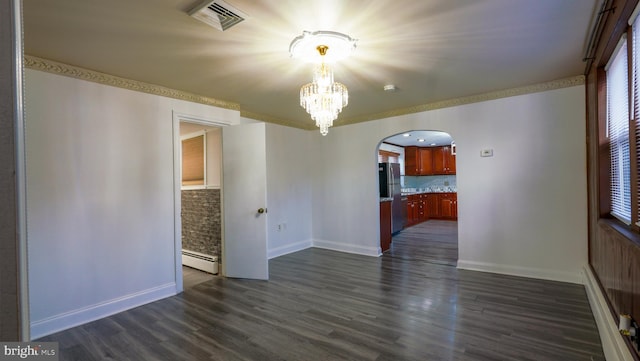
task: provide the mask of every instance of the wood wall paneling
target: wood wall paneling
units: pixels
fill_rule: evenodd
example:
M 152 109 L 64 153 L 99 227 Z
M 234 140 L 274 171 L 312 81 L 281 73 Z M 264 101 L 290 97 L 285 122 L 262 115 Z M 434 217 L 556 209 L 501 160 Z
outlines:
M 614 10 L 605 12 L 605 21 L 602 33 L 598 40 L 593 64 L 586 74 L 587 153 L 588 157 L 589 223 L 589 263 L 601 286 L 610 306 L 613 318 L 617 324 L 618 313 L 629 313 L 640 320 L 640 234 L 616 221 L 607 217 L 610 208 L 608 182 L 610 157 L 603 124 L 598 120 L 606 118 L 606 98 L 598 96 L 599 90 L 602 96 L 606 86 L 603 68 L 608 61 L 620 38 L 628 29 L 628 21 L 639 0 L 614 0 L 609 2 L 608 8 Z M 640 361 L 640 354 L 633 349 L 634 358 Z

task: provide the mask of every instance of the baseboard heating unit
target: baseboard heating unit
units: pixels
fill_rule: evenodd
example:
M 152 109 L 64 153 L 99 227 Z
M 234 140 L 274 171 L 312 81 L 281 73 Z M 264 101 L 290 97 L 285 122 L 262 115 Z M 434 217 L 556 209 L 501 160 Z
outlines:
M 182 249 L 182 264 L 190 267 L 210 273 L 214 274 L 218 274 L 218 257 L 216 256 L 207 255 L 202 253 L 186 250 Z

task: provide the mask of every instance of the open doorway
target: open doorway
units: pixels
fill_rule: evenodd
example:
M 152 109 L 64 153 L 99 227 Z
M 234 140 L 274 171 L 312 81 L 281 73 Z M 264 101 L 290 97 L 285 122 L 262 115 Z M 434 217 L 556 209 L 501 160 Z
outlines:
M 180 121 L 181 154 L 181 218 L 182 264 L 212 274 L 218 274 L 219 262 L 221 258 L 222 238 L 221 173 L 222 154 L 221 141 L 221 129 L 218 127 Z
M 427 262 L 453 266 L 457 266 L 458 252 L 457 220 L 458 216 L 456 152 L 455 142 L 447 132 L 420 130 L 406 132 L 383 139 L 378 147 L 381 223 L 381 248 L 384 253 L 395 257 L 406 257 Z M 394 173 L 385 170 L 399 168 L 399 183 Z
M 264 123 L 233 124 L 225 121 L 210 120 L 174 112 L 173 117 L 174 151 L 174 221 L 175 277 L 177 293 L 184 290 L 183 270 L 182 217 L 182 202 L 181 141 L 180 128 L 182 123 L 194 123 L 199 130 L 211 127 L 220 129 L 220 146 L 214 147 L 220 149 L 219 164 L 215 167 L 219 172 L 220 213 L 221 223 L 220 231 L 221 239 L 218 257 L 219 266 L 218 271 L 221 276 L 252 279 L 268 279 L 266 196 L 266 127 Z M 205 175 L 204 188 L 217 188 L 210 175 Z M 210 253 L 205 256 L 215 256 Z
M 180 136 L 180 172 L 181 180 L 180 184 L 181 212 L 181 257 L 183 268 L 183 288 L 188 289 L 208 280 L 219 273 L 219 265 L 221 257 L 222 239 L 221 172 L 222 162 L 221 131 L 219 127 L 181 121 L 179 126 Z
M 176 279 L 178 291 L 183 291 L 218 274 L 222 253 L 222 171 L 222 137 L 221 124 L 174 113 L 174 159 L 175 209 Z

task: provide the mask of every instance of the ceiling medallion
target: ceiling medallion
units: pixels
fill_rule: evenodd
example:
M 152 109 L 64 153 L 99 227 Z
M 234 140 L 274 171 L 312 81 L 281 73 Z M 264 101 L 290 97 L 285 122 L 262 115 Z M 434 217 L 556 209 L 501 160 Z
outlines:
M 309 114 L 319 128 L 323 136 L 328 133 L 328 128 L 332 126 L 334 121 L 342 110 L 348 103 L 348 91 L 345 85 L 334 81 L 333 71 L 327 63 L 332 63 L 343 59 L 349 56 L 356 46 L 356 40 L 344 34 L 330 31 L 323 31 L 311 32 L 305 31 L 302 35 L 295 38 L 290 45 L 289 51 L 292 57 L 316 63 L 313 74 L 313 81 L 302 86 L 300 92 L 300 104 Z

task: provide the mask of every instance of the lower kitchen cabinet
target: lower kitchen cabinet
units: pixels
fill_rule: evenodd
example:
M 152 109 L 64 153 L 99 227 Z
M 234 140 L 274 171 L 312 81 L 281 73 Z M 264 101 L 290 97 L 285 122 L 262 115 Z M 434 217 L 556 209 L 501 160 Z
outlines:
M 389 249 L 391 244 L 392 238 L 392 231 L 391 204 L 392 202 L 388 201 L 380 202 L 380 245 L 383 252 Z
M 419 211 L 418 204 L 416 201 L 415 195 L 411 195 L 407 197 L 407 214 L 406 227 L 412 226 L 418 222 L 418 217 Z
M 417 204 L 418 211 L 417 218 L 417 222 L 421 222 L 426 220 L 428 216 L 427 214 L 426 207 L 426 199 L 424 199 L 423 194 L 419 194 L 421 195 L 418 195 Z
M 430 219 L 434 219 L 457 220 L 457 193 L 424 193 L 422 194 L 409 195 L 407 198 L 407 218 L 406 227 L 408 227 Z
M 410 199 L 408 199 L 407 204 L 407 214 L 406 227 L 413 226 L 416 222 L 416 211 L 417 213 L 416 205 L 414 201 Z
M 428 208 L 428 217 L 431 218 L 439 218 L 440 214 L 440 206 L 439 193 L 430 193 L 426 194 L 427 198 Z
M 457 219 L 457 194 L 453 193 L 443 193 L 439 195 L 440 214 L 440 218 L 445 219 Z

